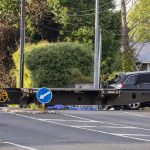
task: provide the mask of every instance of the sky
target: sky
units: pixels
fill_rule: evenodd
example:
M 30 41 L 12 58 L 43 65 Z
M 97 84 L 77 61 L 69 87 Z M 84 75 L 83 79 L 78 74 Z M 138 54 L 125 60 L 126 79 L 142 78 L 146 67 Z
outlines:
M 132 1 L 134 0 L 125 0 L 130 3 L 127 4 L 127 9 L 126 7 L 127 11 L 131 8 L 132 5 Z M 115 9 L 119 10 L 120 8 L 120 6 L 121 0 L 114 0 L 116 3 L 117 4 L 117 8 Z

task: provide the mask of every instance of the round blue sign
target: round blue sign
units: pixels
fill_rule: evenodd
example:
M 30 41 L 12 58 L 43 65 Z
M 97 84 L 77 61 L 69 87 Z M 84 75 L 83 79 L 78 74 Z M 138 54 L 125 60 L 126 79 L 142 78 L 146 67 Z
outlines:
M 52 96 L 52 91 L 50 89 L 46 88 L 40 88 L 36 94 L 36 96 L 38 100 L 40 103 L 45 103 L 43 104 L 48 103 L 52 100 L 53 94 Z

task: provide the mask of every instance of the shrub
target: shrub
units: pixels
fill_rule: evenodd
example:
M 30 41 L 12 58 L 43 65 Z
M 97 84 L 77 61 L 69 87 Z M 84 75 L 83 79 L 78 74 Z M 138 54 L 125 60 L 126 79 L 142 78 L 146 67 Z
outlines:
M 85 45 L 76 43 L 55 43 L 41 42 L 37 44 L 28 44 L 25 48 L 24 74 L 24 88 L 35 87 L 69 87 L 73 85 L 74 83 L 79 82 L 87 82 L 91 81 L 92 77 L 93 63 L 93 56 L 91 48 Z M 13 56 L 14 61 L 16 66 L 15 74 L 18 82 L 19 68 L 19 60 L 20 54 L 19 49 Z

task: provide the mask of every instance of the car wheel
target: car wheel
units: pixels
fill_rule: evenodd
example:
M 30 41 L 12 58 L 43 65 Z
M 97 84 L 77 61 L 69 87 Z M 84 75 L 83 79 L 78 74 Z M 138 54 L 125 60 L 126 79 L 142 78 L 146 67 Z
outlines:
M 126 105 L 124 107 L 130 110 L 137 110 L 141 107 L 141 103 L 139 102 L 135 103 L 134 103 Z

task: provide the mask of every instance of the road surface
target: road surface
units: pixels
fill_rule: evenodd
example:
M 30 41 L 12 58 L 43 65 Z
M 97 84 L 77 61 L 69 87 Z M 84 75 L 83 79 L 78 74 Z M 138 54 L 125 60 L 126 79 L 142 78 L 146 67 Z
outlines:
M 5 112 L 1 110 L 0 113 L 0 150 L 127 150 L 131 150 L 150 150 L 150 112 L 136 111 L 66 111 L 56 111 L 56 113 L 21 113 Z

